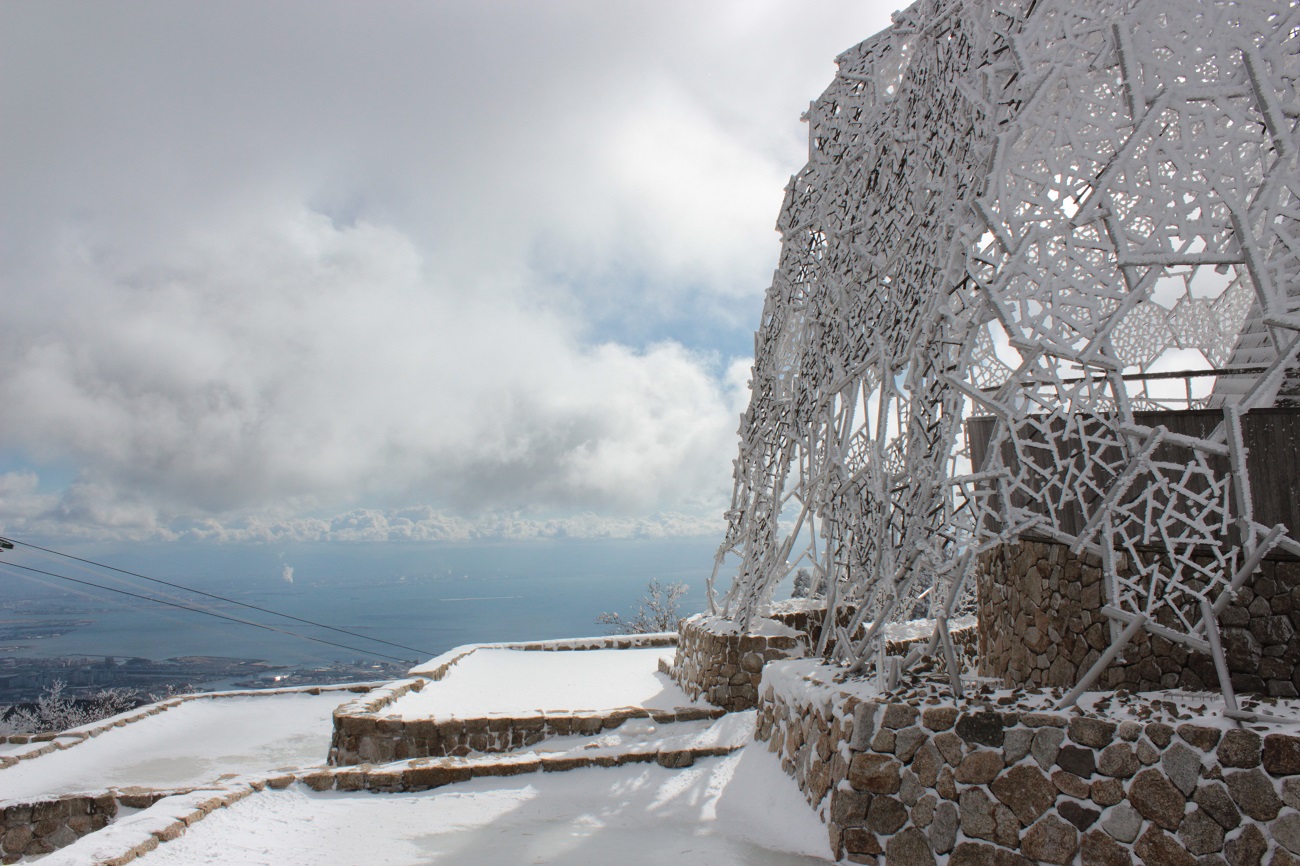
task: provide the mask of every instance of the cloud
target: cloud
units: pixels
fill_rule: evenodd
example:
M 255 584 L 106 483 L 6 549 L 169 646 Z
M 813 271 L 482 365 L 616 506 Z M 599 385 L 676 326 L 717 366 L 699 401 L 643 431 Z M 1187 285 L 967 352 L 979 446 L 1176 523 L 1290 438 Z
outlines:
M 196 242 L 142 259 L 81 257 L 68 294 L 53 304 L 62 310 L 59 326 L 37 341 L 9 340 L 0 349 L 0 401 L 8 408 L 0 422 L 5 441 L 60 443 L 114 486 L 151 491 L 176 507 L 218 512 L 283 500 L 339 500 L 361 491 L 371 496 L 423 495 L 469 509 L 542 503 L 640 508 L 701 493 L 700 477 L 724 464 L 734 425 L 730 411 L 736 401 L 712 370 L 715 361 L 668 342 L 639 351 L 613 343 L 582 345 L 563 318 L 515 298 L 462 294 L 426 276 L 422 255 L 399 230 L 362 223 L 341 230 L 319 214 L 297 212 L 241 233 Z M 80 501 L 66 507 L 98 520 L 108 517 Z
M 10 287 L 0 318 L 0 450 L 29 464 L 0 479 L 0 521 L 64 532 L 146 538 L 453 538 L 699 532 L 725 506 L 737 416 L 744 402 L 745 349 L 778 248 L 772 228 L 785 179 L 805 158 L 798 112 L 832 76 L 832 55 L 884 25 L 883 10 L 843 3 L 736 2 L 446 4 L 250 3 L 90 6 L 60 3 L 0 5 L 0 283 Z M 35 479 L 50 465 L 77 467 L 73 484 L 46 490 Z M 792 31 L 809 16 L 835 19 L 843 26 Z

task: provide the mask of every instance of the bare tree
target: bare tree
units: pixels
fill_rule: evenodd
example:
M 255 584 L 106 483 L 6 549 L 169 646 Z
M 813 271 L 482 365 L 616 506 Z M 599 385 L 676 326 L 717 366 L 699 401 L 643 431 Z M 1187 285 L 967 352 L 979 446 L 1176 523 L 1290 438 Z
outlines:
M 609 634 L 637 634 L 675 631 L 682 616 L 678 604 L 688 589 L 687 583 L 677 582 L 664 586 L 656 579 L 651 579 L 647 586 L 646 595 L 639 601 L 636 616 L 625 621 L 619 613 L 602 613 L 594 619 L 596 623 L 609 626 Z
M 10 709 L 7 715 L 0 711 L 0 733 L 39 733 L 65 730 L 112 716 L 136 705 L 136 695 L 133 690 L 113 688 L 103 690 L 86 699 L 76 699 L 65 693 L 66 683 L 57 679 L 40 695 L 34 705 Z

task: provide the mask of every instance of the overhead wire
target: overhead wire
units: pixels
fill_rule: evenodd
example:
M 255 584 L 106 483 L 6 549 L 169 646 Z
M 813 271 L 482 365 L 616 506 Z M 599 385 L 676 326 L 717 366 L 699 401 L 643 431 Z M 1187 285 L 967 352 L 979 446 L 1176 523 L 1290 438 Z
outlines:
M 164 580 L 159 579 L 47 548 L 27 542 L 3 536 L 0 541 L 68 559 L 98 568 L 104 569 L 221 601 L 238 606 L 284 618 L 331 631 L 417 653 L 422 656 L 431 657 L 437 653 L 376 638 L 262 607 Z M 202 608 L 188 608 L 198 610 Z
M 152 610 L 152 605 L 129 598 L 120 598 L 93 592 L 73 586 L 62 585 L 53 580 L 48 580 L 34 574 L 12 575 L 53 589 L 59 592 L 73 594 L 100 603 L 109 601 L 136 612 L 163 618 L 173 623 L 182 624 L 191 629 L 202 629 L 221 636 L 228 635 L 228 631 L 223 631 L 220 624 L 209 625 L 179 616 L 164 610 Z M 319 663 L 328 663 L 334 659 L 325 651 L 303 650 L 298 651 L 303 657 Z M 264 648 L 269 646 L 274 637 L 269 635 L 258 643 Z M 93 575 L 100 574 L 83 566 L 82 570 Z M 8 564 L 0 560 L 0 572 Z M 127 587 L 134 585 L 122 580 Z
M 258 628 L 297 638 L 408 664 L 411 660 L 305 635 L 261 623 L 230 616 L 206 609 L 148 596 L 19 564 L 0 560 L 0 570 L 18 569 L 77 584 L 124 595 L 150 602 L 215 617 L 233 622 Z M 27 575 L 15 575 L 22 577 Z

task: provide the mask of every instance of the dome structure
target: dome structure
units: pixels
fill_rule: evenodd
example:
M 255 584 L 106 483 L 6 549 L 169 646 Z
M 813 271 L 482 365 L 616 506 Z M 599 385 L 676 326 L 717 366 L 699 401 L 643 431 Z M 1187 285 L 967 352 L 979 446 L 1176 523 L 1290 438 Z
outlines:
M 751 401 L 742 419 L 728 527 L 713 575 L 736 569 L 728 592 L 709 590 L 714 609 L 746 627 L 765 610 L 782 579 L 801 566 L 826 579 L 829 610 L 818 646 L 858 672 L 883 655 L 883 625 L 924 615 L 937 620 L 932 649 L 946 643 L 946 620 L 969 607 L 972 570 L 979 554 L 1031 532 L 1101 557 L 1112 651 L 1143 627 L 1205 650 L 1218 639 L 1213 616 L 1272 549 L 1300 550 L 1284 525 L 1265 525 L 1254 515 L 1241 422 L 1246 412 L 1291 403 L 1300 337 L 1300 185 L 1296 125 L 1300 112 L 1300 10 L 1280 1 L 923 0 L 894 16 L 893 26 L 839 56 L 837 77 L 808 111 L 810 162 L 790 181 L 778 225 L 784 243 L 756 337 Z M 1211 417 L 1192 433 L 1160 418 L 1190 409 Z

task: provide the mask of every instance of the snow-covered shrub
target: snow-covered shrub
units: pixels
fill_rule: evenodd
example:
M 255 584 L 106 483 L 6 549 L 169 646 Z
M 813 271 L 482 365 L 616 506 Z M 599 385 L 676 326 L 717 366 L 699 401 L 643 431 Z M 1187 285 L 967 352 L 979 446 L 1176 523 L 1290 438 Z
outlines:
M 638 634 L 676 631 L 678 622 L 684 616 L 680 611 L 680 601 L 688 589 L 688 585 L 680 581 L 664 586 L 656 579 L 651 579 L 647 587 L 647 595 L 639 601 L 636 616 L 625 621 L 620 614 L 605 612 L 597 616 L 595 623 L 609 626 L 609 634 Z
M 66 730 L 115 715 L 136 705 L 136 694 L 133 690 L 116 688 L 105 689 L 87 698 L 73 698 L 65 692 L 66 683 L 57 679 L 40 695 L 34 705 L 9 708 L 7 713 L 0 711 L 0 733 L 40 733 Z

